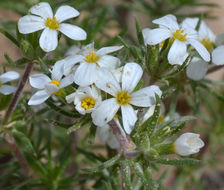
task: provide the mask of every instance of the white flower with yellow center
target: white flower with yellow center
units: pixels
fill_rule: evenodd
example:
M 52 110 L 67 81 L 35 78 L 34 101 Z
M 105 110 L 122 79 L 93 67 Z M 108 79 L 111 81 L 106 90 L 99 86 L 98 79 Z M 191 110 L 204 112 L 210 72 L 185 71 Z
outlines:
M 13 81 L 19 78 L 19 74 L 17 72 L 13 71 L 9 71 L 5 73 L 1 75 L 0 76 L 0 93 L 5 94 L 3 95 L 8 95 L 14 93 L 16 91 L 17 87 L 15 87 L 5 84 L 6 83 Z
M 160 28 L 153 29 L 148 31 L 147 38 L 147 44 L 152 45 L 160 44 L 160 43 L 169 38 L 174 40 L 169 51 L 168 55 L 168 59 L 169 63 L 173 65 L 175 64 L 182 65 L 183 63 L 186 59 L 188 55 L 187 50 L 187 45 L 190 45 L 189 44 L 196 49 L 196 50 L 202 58 L 206 61 L 210 61 L 210 55 L 206 48 L 199 42 L 198 37 L 198 33 L 191 27 L 189 27 L 185 24 L 181 24 L 183 25 L 179 26 L 176 20 L 176 17 L 172 15 L 168 15 L 161 18 L 154 20 L 153 21 L 154 24 L 159 24 Z
M 49 4 L 45 2 L 42 2 L 32 7 L 29 11 L 32 15 L 26 15 L 19 19 L 18 26 L 19 32 L 23 34 L 27 34 L 35 32 L 44 29 L 40 37 L 39 42 L 40 46 L 45 52 L 49 52 L 55 50 L 58 44 L 58 31 L 62 32 L 65 35 L 70 38 L 74 40 L 85 40 L 87 35 L 85 31 L 79 27 L 74 25 L 63 23 L 63 21 L 79 16 L 79 12 L 75 9 L 69 6 L 65 5 L 58 8 L 55 15 L 53 17 L 53 13 L 51 8 Z
M 76 109 L 79 113 L 84 115 L 84 114 L 93 112 L 96 106 L 97 107 L 101 101 L 101 96 L 99 90 L 94 86 L 89 86 L 85 87 L 79 87 L 76 92 L 71 94 L 65 97 L 68 103 L 74 102 L 75 106 Z
M 30 85 L 39 90 L 33 95 L 32 95 L 28 103 L 30 105 L 38 105 L 42 103 L 47 100 L 50 96 L 60 96 L 63 91 L 61 90 L 65 87 L 73 83 L 73 77 L 72 75 L 62 78 L 63 74 L 63 71 L 64 61 L 59 61 L 57 62 L 56 62 L 51 71 L 51 80 L 47 75 L 43 74 L 35 74 L 31 75 L 29 79 L 30 81 Z
M 181 135 L 174 143 L 174 148 L 173 146 L 175 153 L 176 153 L 182 156 L 188 156 L 192 154 L 198 153 L 201 147 L 202 148 L 204 146 L 204 142 L 200 139 L 200 135 L 199 134 L 191 133 L 188 132 Z
M 95 84 L 97 87 L 113 96 L 112 98 L 104 100 L 95 110 L 92 114 L 93 121 L 95 125 L 99 126 L 103 126 L 111 120 L 112 120 L 116 113 L 121 107 L 122 120 L 123 126 L 126 132 L 126 133 L 130 134 L 134 127 L 135 123 L 137 119 L 137 114 L 134 109 L 131 105 L 139 107 L 151 107 L 154 103 L 154 93 L 151 93 L 151 87 L 146 87 L 137 91 L 133 92 L 136 86 L 140 80 L 142 76 L 143 72 L 142 68 L 136 63 L 127 63 L 123 69 L 121 87 L 119 83 L 115 78 L 111 72 L 106 69 L 102 69 L 99 73 L 99 77 Z
M 101 67 L 102 68 L 106 68 L 110 70 L 113 70 L 117 68 L 120 64 L 120 60 L 116 57 L 107 54 L 120 50 L 123 46 L 116 46 L 104 47 L 98 50 L 94 49 L 94 43 L 91 43 L 83 48 L 79 55 L 71 55 L 64 59 L 67 63 L 64 67 L 65 75 L 66 75 L 71 72 L 74 66 L 78 63 L 80 63 L 74 75 L 74 82 L 77 84 L 81 86 L 87 86 L 93 84 L 97 79 L 97 74 Z
M 116 137 L 113 133 L 111 128 L 107 123 L 105 126 L 101 127 L 97 127 L 96 133 L 99 138 L 101 141 L 102 142 L 108 144 L 109 147 L 113 149 L 119 149 L 120 147 L 119 141 L 118 141 Z M 114 118 L 114 120 L 119 128 L 121 132 L 124 135 L 122 136 L 126 136 L 126 135 L 122 128 L 118 119 L 116 118 Z

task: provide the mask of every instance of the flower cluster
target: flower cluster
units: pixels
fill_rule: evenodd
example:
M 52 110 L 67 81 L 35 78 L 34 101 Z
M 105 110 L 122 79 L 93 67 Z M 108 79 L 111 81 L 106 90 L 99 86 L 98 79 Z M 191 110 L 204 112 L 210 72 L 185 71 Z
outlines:
M 142 81 L 143 72 L 142 63 L 129 62 L 121 64 L 120 58 L 110 54 L 118 51 L 122 51 L 123 46 L 112 46 L 95 49 L 94 42 L 84 46 L 72 46 L 65 54 L 64 58 L 56 62 L 50 70 L 51 77 L 41 73 L 30 76 L 30 85 L 37 90 L 32 96 L 27 104 L 32 105 L 38 105 L 43 103 L 50 97 L 64 97 L 68 104 L 74 104 L 74 108 L 82 115 L 91 115 L 92 121 L 97 127 L 97 133 L 101 140 L 107 143 L 111 148 L 118 149 L 120 145 L 108 124 L 112 119 L 116 123 L 120 131 L 123 136 L 129 135 L 133 130 L 138 119 L 138 112 L 142 107 L 147 111 L 143 119 L 144 121 L 153 115 L 157 98 L 163 96 L 159 86 L 153 85 L 140 88 L 138 84 Z M 179 25 L 174 15 L 168 15 L 152 21 L 160 27 L 156 29 L 144 29 L 143 34 L 146 45 L 154 45 L 158 44 L 162 47 L 165 40 L 168 40 L 170 48 L 167 59 L 171 65 L 182 65 L 194 48 L 198 53 L 189 66 L 193 64 L 196 59 L 202 59 L 206 62 L 210 62 L 210 53 L 216 37 L 206 27 L 204 22 L 201 23 L 199 33 L 195 30 L 198 20 L 196 19 L 186 19 Z M 63 6 L 59 7 L 54 17 L 51 7 L 48 3 L 40 3 L 30 9 L 30 14 L 21 18 L 18 23 L 19 32 L 25 34 L 43 30 L 40 36 L 39 43 L 41 48 L 46 52 L 55 50 L 58 44 L 58 30 L 73 40 L 86 40 L 86 32 L 79 27 L 69 24 L 62 23 L 66 20 L 78 16 L 80 12 L 69 6 Z M 196 136 L 189 133 L 177 139 L 174 144 L 175 152 L 183 156 L 198 152 L 204 143 Z M 73 92 L 65 93 L 64 87 L 72 87 Z M 213 51 L 213 60 L 216 60 L 216 55 L 219 50 Z M 183 140 L 186 144 L 182 145 Z M 189 73 L 190 67 L 187 72 Z

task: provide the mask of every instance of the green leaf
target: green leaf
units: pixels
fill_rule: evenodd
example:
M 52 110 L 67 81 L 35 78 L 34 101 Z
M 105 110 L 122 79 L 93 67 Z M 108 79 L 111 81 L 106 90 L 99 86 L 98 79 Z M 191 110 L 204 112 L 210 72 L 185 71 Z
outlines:
M 140 45 L 144 46 L 144 40 L 141 28 L 139 23 L 137 19 L 135 19 L 136 25 L 136 29 L 138 40 Z
M 125 48 L 130 49 L 130 47 L 124 40 L 121 36 L 117 36 L 118 40 L 123 44 Z
M 38 62 L 40 66 L 43 73 L 49 76 L 51 75 L 51 74 L 48 67 L 47 66 L 44 61 L 44 59 L 43 61 L 40 57 Z
M 182 158 L 176 159 L 164 158 L 160 158 L 154 161 L 157 163 L 168 165 L 172 165 L 181 166 L 190 165 L 188 166 L 194 165 L 200 163 L 200 161 L 196 159 L 190 158 Z
M 1 33 L 7 38 L 11 41 L 18 47 L 20 47 L 20 44 L 15 37 L 8 32 L 3 29 L 0 28 L 0 33 Z
M 127 190 L 133 190 L 133 188 L 131 182 L 131 174 L 130 167 L 128 163 L 129 162 L 125 160 L 121 162 L 122 177 L 124 178 L 125 186 Z
M 87 169 L 83 169 L 83 171 L 89 172 L 93 173 L 91 172 L 98 172 L 102 170 L 110 167 L 116 164 L 117 164 L 120 159 L 121 155 L 119 154 L 109 160 L 103 163 L 96 167 Z
M 15 67 L 17 65 L 15 63 L 6 52 L 4 55 L 4 56 L 7 61 L 11 67 Z

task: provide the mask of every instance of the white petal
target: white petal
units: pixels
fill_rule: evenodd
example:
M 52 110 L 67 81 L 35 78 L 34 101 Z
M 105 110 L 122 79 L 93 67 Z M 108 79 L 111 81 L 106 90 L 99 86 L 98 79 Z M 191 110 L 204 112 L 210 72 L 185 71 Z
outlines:
M 60 88 L 63 88 L 68 86 L 73 83 L 74 78 L 73 74 L 71 74 L 63 78 L 60 82 Z
M 63 60 L 59 60 L 61 61 L 57 61 L 54 65 L 52 69 L 51 74 L 53 80 L 57 80 L 60 81 L 63 75 L 64 71 L 64 65 L 67 63 Z
M 41 74 L 34 74 L 29 77 L 30 85 L 35 88 L 40 89 L 44 89 L 45 85 L 51 81 L 51 80 L 47 75 Z
M 168 29 L 164 28 L 158 28 L 156 29 L 150 30 L 148 36 L 147 40 L 147 44 L 151 45 L 155 45 L 160 43 L 169 38 L 173 35 L 172 34 Z
M 150 31 L 153 29 L 147 28 L 146 28 L 142 30 L 142 33 L 144 40 L 145 45 L 149 44 Z
M 222 46 L 224 45 L 220 46 L 213 50 L 212 55 L 212 62 L 216 65 L 224 65 L 224 46 Z
M 200 80 L 204 78 L 208 69 L 208 63 L 201 59 L 195 61 L 191 60 L 193 61 L 187 66 L 186 73 L 189 78 L 196 81 Z
M 100 69 L 98 73 L 98 77 L 95 83 L 98 88 L 112 95 L 112 96 L 116 96 L 116 93 L 121 90 L 120 86 L 118 82 L 115 78 L 111 72 L 106 69 L 102 69 L 104 68 Z
M 131 99 L 130 104 L 141 107 L 148 107 L 154 105 L 156 102 L 155 98 L 155 94 L 154 91 L 152 91 L 150 87 L 147 87 L 143 88 L 131 94 Z
M 119 59 L 116 57 L 109 55 L 104 55 L 102 56 L 101 56 L 98 62 L 97 62 L 100 67 L 104 67 L 109 69 L 110 70 L 116 69 L 116 68 L 120 66 L 120 59 Z
M 49 4 L 46 2 L 42 2 L 32 7 L 29 11 L 30 12 L 35 15 L 41 16 L 42 18 L 47 19 L 48 17 L 51 18 L 53 17 L 53 13 L 51 8 Z
M 18 28 L 19 32 L 23 34 L 27 34 L 38 31 L 45 28 L 44 20 L 41 18 L 36 16 L 30 15 L 26 15 L 19 19 L 18 24 Z
M 17 89 L 17 87 L 15 87 L 7 85 L 2 85 L 0 88 L 0 93 L 5 94 L 3 95 L 8 95 L 14 93 Z
M 40 37 L 39 42 L 40 46 L 45 52 L 49 52 L 55 50 L 58 44 L 58 40 L 57 31 L 49 29 L 50 28 L 45 28 Z
M 72 55 L 67 57 L 63 60 L 65 61 L 64 68 L 64 75 L 67 75 L 71 73 L 73 69 L 74 65 L 75 65 L 79 62 L 83 61 L 84 59 L 84 57 L 80 55 Z
M 207 38 L 213 42 L 215 42 L 215 39 L 216 37 L 209 27 L 208 27 L 204 21 L 202 21 L 198 32 L 199 32 L 200 39 Z
M 132 133 L 131 132 L 134 128 L 135 123 L 137 120 L 137 115 L 132 106 L 128 105 L 124 105 L 126 106 L 121 106 L 122 118 L 123 126 L 125 130 L 126 133 L 128 134 Z
M 68 102 L 69 104 L 75 101 L 73 100 L 75 99 L 76 93 L 75 92 L 71 94 L 67 96 L 66 97 L 67 104 Z
M 168 56 L 168 60 L 171 65 L 176 65 L 174 64 L 181 65 L 182 65 L 185 60 L 186 59 L 188 54 L 187 53 L 187 47 L 185 43 L 183 42 L 178 41 L 180 40 L 175 40 L 172 45 L 169 51 Z
M 69 56 L 73 56 L 79 54 L 81 50 L 80 47 L 76 46 L 78 45 L 74 45 L 70 47 L 67 51 L 65 55 L 66 57 Z
M 207 62 L 211 61 L 210 60 L 210 55 L 206 48 L 198 41 L 196 40 L 189 40 L 189 42 L 196 50 L 203 59 Z
M 97 67 L 95 63 L 90 63 L 92 64 L 88 63 L 84 62 L 85 63 L 81 63 L 79 67 L 77 69 L 74 76 L 74 82 L 79 85 L 82 86 L 87 86 L 92 84 L 96 81 L 97 77 L 98 68 Z
M 153 115 L 155 110 L 156 105 L 151 106 L 149 109 L 148 109 L 143 117 L 142 122 L 141 120 L 141 125 L 143 123 Z
M 46 92 L 45 90 L 39 90 L 41 91 L 37 91 L 34 95 L 32 95 L 28 103 L 28 105 L 38 105 L 42 103 L 49 98 L 49 96 Z
M 101 142 L 106 143 L 108 139 L 110 132 L 109 133 L 110 129 L 110 127 L 107 123 L 106 125 L 101 127 L 97 127 L 96 133 L 99 138 L 101 141 Z
M 123 46 L 111 46 L 107 47 L 104 47 L 100 49 L 96 52 L 98 55 L 103 55 L 111 53 L 119 50 L 123 48 Z
M 132 92 L 140 80 L 142 76 L 143 72 L 142 68 L 136 63 L 132 62 L 130 63 L 128 63 L 124 66 L 122 76 L 122 90 L 124 90 L 130 93 L 131 92 Z
M 120 106 L 117 103 L 115 99 L 116 98 L 112 98 L 104 101 L 93 111 L 91 115 L 93 120 L 93 123 L 98 126 L 102 126 L 111 121 L 117 112 Z
M 57 20 L 57 21 L 62 22 L 68 19 L 76 17 L 79 15 L 79 12 L 75 9 L 73 7 L 66 5 L 64 6 L 60 6 L 57 10 L 55 16 Z
M 49 95 L 53 95 L 55 93 L 59 90 L 60 90 L 60 88 L 54 84 L 51 84 L 49 83 L 45 85 L 45 90 Z
M 188 27 L 195 29 L 198 23 L 199 19 L 200 18 L 187 18 L 183 20 L 182 25 L 181 23 L 182 28 L 190 28 Z
M 117 68 L 116 70 L 112 70 L 112 73 L 116 80 L 120 83 L 121 83 L 122 79 L 123 67 L 124 66 Z
M 176 17 L 173 15 L 169 15 L 171 14 L 164 16 L 158 19 L 156 19 L 152 21 L 154 24 L 158 24 L 159 25 L 170 29 L 171 30 L 178 30 L 179 28 L 178 24 L 176 20 Z
M 9 71 L 5 73 L 4 72 L 1 76 L 0 74 L 0 82 L 3 83 L 4 83 L 15 80 L 19 78 L 19 74 L 17 72 L 13 71 Z
M 215 41 L 216 46 L 222 46 L 220 45 L 224 44 L 224 33 L 217 35 Z
M 85 40 L 87 36 L 86 32 L 81 28 L 77 26 L 69 24 L 62 23 L 61 25 L 60 23 L 60 26 L 58 30 L 62 32 L 65 35 L 70 38 L 74 40 Z

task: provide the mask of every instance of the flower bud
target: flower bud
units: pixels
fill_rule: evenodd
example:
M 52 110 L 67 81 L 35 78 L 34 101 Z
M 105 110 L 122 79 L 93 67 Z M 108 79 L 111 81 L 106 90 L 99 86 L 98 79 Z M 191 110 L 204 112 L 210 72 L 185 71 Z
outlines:
M 198 153 L 201 147 L 202 148 L 204 146 L 204 142 L 199 138 L 200 136 L 199 134 L 191 133 L 183 133 L 174 143 L 174 147 L 175 153 L 176 153 L 182 156 L 188 156 L 192 154 Z

